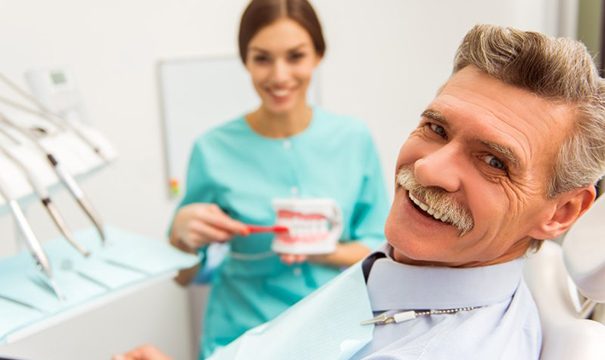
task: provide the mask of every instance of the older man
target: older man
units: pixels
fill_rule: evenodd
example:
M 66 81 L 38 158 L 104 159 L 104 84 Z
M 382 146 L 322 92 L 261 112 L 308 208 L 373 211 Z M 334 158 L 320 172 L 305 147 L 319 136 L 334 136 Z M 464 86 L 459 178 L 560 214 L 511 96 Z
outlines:
M 605 85 L 584 46 L 572 40 L 549 38 L 541 34 L 491 26 L 481 25 L 473 28 L 465 37 L 456 54 L 453 74 L 422 113 L 419 124 L 402 147 L 397 162 L 395 198 L 386 225 L 387 245 L 273 321 L 250 331 L 228 346 L 215 352 L 215 359 L 537 359 L 540 353 L 541 333 L 537 310 L 522 277 L 523 256 L 530 249 L 539 248 L 540 242 L 560 236 L 590 207 L 595 198 L 594 183 L 605 170 Z

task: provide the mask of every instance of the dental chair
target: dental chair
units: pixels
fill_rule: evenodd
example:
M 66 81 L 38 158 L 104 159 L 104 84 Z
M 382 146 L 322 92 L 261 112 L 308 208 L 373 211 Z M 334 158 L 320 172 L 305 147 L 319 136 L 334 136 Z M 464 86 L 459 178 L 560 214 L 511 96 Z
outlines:
M 571 229 L 565 237 L 562 246 L 554 241 L 546 241 L 537 253 L 530 255 L 524 270 L 524 276 L 535 300 L 540 314 L 543 334 L 543 341 L 540 360 L 565 360 L 569 359 L 596 360 L 605 360 L 605 324 L 587 318 L 597 303 L 605 303 L 605 200 L 602 195 L 593 206 Z

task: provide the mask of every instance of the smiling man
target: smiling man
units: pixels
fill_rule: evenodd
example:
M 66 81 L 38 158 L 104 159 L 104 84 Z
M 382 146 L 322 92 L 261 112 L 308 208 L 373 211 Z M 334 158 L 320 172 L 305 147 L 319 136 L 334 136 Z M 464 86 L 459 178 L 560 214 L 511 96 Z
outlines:
M 215 359 L 539 359 L 541 345 L 541 330 L 537 309 L 522 277 L 524 255 L 541 244 L 562 234 L 592 205 L 595 197 L 594 184 L 605 170 L 605 85 L 585 47 L 576 41 L 550 38 L 541 34 L 479 24 L 466 35 L 456 54 L 453 73 L 421 115 L 419 124 L 402 146 L 397 162 L 394 201 L 385 227 L 388 244 L 271 322 L 251 330 L 230 345 L 217 351 Z
M 386 228 L 394 259 L 402 263 L 435 265 L 455 267 L 475 267 L 507 262 L 524 255 L 533 239 L 549 239 L 560 235 L 592 203 L 594 192 L 590 182 L 572 190 L 549 189 L 556 168 L 575 164 L 557 165 L 558 149 L 569 149 L 562 144 L 579 131 L 574 120 L 579 117 L 577 105 L 571 104 L 571 99 L 557 99 L 538 96 L 532 91 L 499 80 L 482 69 L 492 64 L 470 64 L 457 70 L 422 114 L 419 125 L 402 147 L 398 161 L 396 194 Z M 512 72 L 514 67 L 513 63 L 500 71 Z M 542 77 L 551 74 L 527 74 Z M 550 92 L 550 88 L 536 90 Z
M 456 54 L 453 73 L 421 115 L 419 124 L 402 146 L 397 162 L 395 196 L 385 229 L 388 244 L 274 321 L 251 331 L 215 355 L 220 359 L 283 358 L 314 359 L 539 359 L 541 345 L 541 330 L 537 309 L 522 277 L 523 257 L 529 251 L 540 247 L 541 242 L 562 235 L 592 204 L 595 197 L 594 184 L 605 170 L 605 85 L 585 47 L 574 40 L 549 38 L 541 34 L 479 24 L 466 35 Z

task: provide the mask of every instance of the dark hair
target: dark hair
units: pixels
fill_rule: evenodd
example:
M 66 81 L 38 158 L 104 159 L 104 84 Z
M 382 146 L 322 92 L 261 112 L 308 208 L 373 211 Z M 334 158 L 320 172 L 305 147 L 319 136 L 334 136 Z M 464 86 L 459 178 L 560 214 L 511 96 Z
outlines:
M 321 25 L 316 13 L 310 3 L 306 0 L 252 0 L 243 13 L 240 23 L 238 41 L 240 57 L 243 63 L 245 63 L 248 49 L 248 45 L 250 41 L 262 28 L 271 24 L 278 19 L 285 18 L 291 19 L 296 22 L 308 32 L 312 40 L 316 53 L 320 56 L 324 55 L 326 48 Z

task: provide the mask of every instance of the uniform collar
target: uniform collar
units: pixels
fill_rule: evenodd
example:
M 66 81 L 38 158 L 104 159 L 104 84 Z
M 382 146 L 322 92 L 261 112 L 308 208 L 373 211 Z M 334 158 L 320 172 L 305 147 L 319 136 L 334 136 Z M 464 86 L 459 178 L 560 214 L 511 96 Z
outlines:
M 443 309 L 482 306 L 493 304 L 511 298 L 521 281 L 524 260 L 518 259 L 504 263 L 489 266 L 470 268 L 461 268 L 418 266 L 407 265 L 394 261 L 390 255 L 392 248 L 388 244 L 364 260 L 362 266 L 367 283 L 368 293 L 373 311 L 401 310 L 412 309 Z

